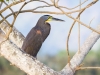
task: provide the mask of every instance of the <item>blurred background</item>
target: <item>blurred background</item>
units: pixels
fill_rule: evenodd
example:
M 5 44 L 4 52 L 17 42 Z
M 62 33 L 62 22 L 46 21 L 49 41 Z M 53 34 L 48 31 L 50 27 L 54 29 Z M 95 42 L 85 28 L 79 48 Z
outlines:
M 73 22 L 73 20 L 68 17 L 64 15 L 59 15 L 49 14 L 47 15 L 51 15 L 57 18 L 59 18 L 65 20 L 65 22 L 50 22 L 51 26 L 51 30 L 50 34 L 43 44 L 38 54 L 38 55 L 37 59 L 41 61 L 41 62 L 57 71 L 60 71 L 66 65 L 67 61 L 66 43 L 67 39 L 68 32 Z M 43 15 L 46 15 L 42 13 L 30 13 L 26 12 L 28 13 L 23 13 L 18 16 L 16 21 L 14 25 L 24 36 L 26 36 L 28 32 L 29 32 L 31 28 L 35 26 L 39 18 Z M 82 14 L 80 20 L 84 23 L 91 26 L 91 27 L 96 28 L 100 23 L 100 10 L 99 5 L 100 7 L 100 1 L 97 2 L 97 3 L 89 8 L 86 9 Z M 98 40 L 93 47 L 91 51 L 90 51 L 86 57 L 83 62 L 83 66 L 90 66 L 99 67 L 100 65 L 100 59 L 99 61 L 100 52 L 99 54 L 100 48 L 100 40 Z M 16 67 L 9 64 L 11 63 L 5 59 L 6 58 L 0 57 L 0 75 L 24 75 L 25 73 Z M 74 54 L 75 54 L 78 49 L 78 23 L 76 23 L 72 31 L 72 33 L 70 37 L 69 44 L 70 55 L 71 57 L 72 58 Z M 85 27 L 81 25 L 80 30 L 80 44 L 81 46 L 85 43 L 84 42 L 88 37 L 92 31 Z M 71 8 L 72 8 L 78 5 L 79 3 L 79 1 L 67 0 L 60 0 L 59 3 L 59 5 L 65 6 Z M 86 69 L 88 70 L 80 70 L 76 72 L 76 75 L 100 75 L 100 74 L 99 70 L 90 70 Z M 38 5 L 44 5 L 44 3 L 38 2 L 33 2 L 28 4 L 21 10 L 36 8 Z M 59 10 L 53 7 L 49 7 L 51 8 L 40 8 L 36 10 L 38 11 L 47 11 L 60 12 Z M 15 11 L 17 11 L 21 7 L 23 3 L 21 3 L 12 7 L 11 8 Z M 3 14 L 5 16 L 12 12 L 9 11 L 11 10 L 7 10 L 1 14 Z M 80 7 L 84 7 L 88 4 L 94 0 L 89 0 L 84 4 Z M 13 19 L 13 16 L 10 17 L 6 19 L 11 23 L 12 23 Z M 79 13 L 74 13 L 69 15 L 76 17 L 77 17 L 77 14 Z M 68 10 L 62 9 L 67 12 L 73 11 L 72 10 Z M 2 9 L 6 6 L 4 4 L 1 9 Z M 45 0 L 50 3 L 51 3 L 50 0 Z M 73 10 L 78 10 L 80 8 L 77 8 Z M 80 0 L 83 2 L 86 0 Z M 12 2 L 8 2 L 9 5 Z M 91 19 L 92 20 L 91 25 L 90 23 Z

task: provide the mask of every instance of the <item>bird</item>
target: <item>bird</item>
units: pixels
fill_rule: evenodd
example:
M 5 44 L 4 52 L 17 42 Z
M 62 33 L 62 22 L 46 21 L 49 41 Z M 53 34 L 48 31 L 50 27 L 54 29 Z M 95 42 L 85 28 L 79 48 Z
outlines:
M 54 16 L 46 15 L 42 15 L 44 16 L 41 16 L 37 23 L 35 27 L 33 27 L 27 35 L 24 41 L 22 46 L 22 50 L 23 50 L 28 54 L 29 54 L 34 57 L 37 58 L 37 55 L 43 43 L 50 33 L 51 27 L 52 26 L 48 23 L 51 21 L 64 21 L 64 20 L 56 18 L 52 17 Z

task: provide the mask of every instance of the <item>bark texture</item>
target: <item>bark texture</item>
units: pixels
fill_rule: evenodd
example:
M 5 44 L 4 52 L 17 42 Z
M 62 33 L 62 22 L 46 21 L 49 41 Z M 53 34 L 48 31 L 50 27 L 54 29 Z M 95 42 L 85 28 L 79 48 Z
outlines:
M 77 67 L 81 64 L 85 57 L 91 49 L 97 40 L 99 39 L 100 35 L 98 33 L 94 32 L 93 31 L 84 43 L 80 50 L 81 50 L 80 53 L 76 52 L 76 53 L 73 57 L 70 62 L 71 63 L 70 66 L 66 63 L 66 66 L 60 71 L 59 72 L 55 71 L 52 69 L 46 66 L 42 63 L 33 57 L 27 54 L 20 49 L 22 45 L 24 38 L 24 36 L 15 28 L 12 29 L 14 30 L 10 33 L 9 40 L 6 41 L 1 44 L 0 54 L 6 58 L 8 60 L 14 65 L 18 67 L 25 72 L 30 75 L 74 75 L 75 72 Z M 0 34 L 0 42 L 1 42 L 5 39 L 5 35 L 8 31 L 10 27 L 4 22 L 1 24 L 0 25 L 0 29 L 1 27 Z M 100 25 L 98 25 L 97 30 L 100 31 Z

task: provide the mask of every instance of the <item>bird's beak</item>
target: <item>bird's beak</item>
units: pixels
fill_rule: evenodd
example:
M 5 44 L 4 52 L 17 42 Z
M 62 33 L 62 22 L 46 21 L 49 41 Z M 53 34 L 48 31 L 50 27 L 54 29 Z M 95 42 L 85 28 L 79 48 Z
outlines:
M 57 21 L 63 21 L 64 23 L 64 20 L 52 17 L 52 20 Z

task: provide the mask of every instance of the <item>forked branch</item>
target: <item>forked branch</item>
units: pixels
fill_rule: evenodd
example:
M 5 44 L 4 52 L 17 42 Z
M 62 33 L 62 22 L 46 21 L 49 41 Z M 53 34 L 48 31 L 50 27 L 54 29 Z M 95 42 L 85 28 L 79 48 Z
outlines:
M 1 54 L 6 58 L 13 64 L 20 68 L 22 70 L 26 72 L 27 74 L 32 75 L 40 75 L 38 74 L 45 75 L 74 75 L 75 71 L 78 69 L 79 69 L 78 65 L 79 66 L 82 62 L 87 54 L 98 39 L 99 39 L 100 35 L 99 36 L 100 32 L 100 26 L 97 27 L 97 29 L 94 29 L 82 22 L 78 19 L 82 12 L 86 9 L 95 4 L 98 0 L 94 0 L 94 1 L 90 3 L 86 6 L 85 7 L 78 10 L 74 10 L 72 9 L 76 9 L 76 8 L 81 6 L 82 5 L 89 0 L 86 0 L 78 5 L 79 6 L 76 6 L 72 8 L 70 8 L 63 6 L 58 5 L 59 0 L 51 0 L 52 2 L 52 4 L 49 3 L 45 1 L 41 0 L 31 0 L 27 2 L 24 3 L 21 8 L 17 11 L 14 11 L 10 8 L 13 6 L 22 2 L 25 2 L 23 1 L 25 0 L 21 1 L 23 0 L 19 1 L 14 1 L 16 2 L 9 4 L 11 5 L 8 5 L 5 3 L 7 6 L 3 9 L 0 11 L 2 19 L 0 22 L 0 29 L 6 34 L 8 35 L 6 36 L 10 38 L 8 40 L 7 38 L 4 42 L 3 41 L 1 45 L 0 54 Z M 74 21 L 70 29 L 67 40 L 67 50 L 69 50 L 68 47 L 68 43 L 71 32 L 73 27 L 76 22 L 77 22 L 93 31 L 95 31 L 90 34 L 89 38 L 88 38 L 80 49 L 80 53 L 79 54 L 77 50 L 76 54 L 73 57 L 70 62 L 70 68 L 67 63 L 66 66 L 59 72 L 57 72 L 44 65 L 44 64 L 40 62 L 31 56 L 30 56 L 27 54 L 21 51 L 21 49 L 20 49 L 22 45 L 24 39 L 23 35 L 19 32 L 18 31 L 15 27 L 14 29 L 14 24 L 18 15 L 21 13 L 25 13 L 23 12 L 41 13 L 57 14 L 64 15 L 64 14 L 70 18 L 74 20 Z M 29 10 L 30 9 L 26 10 L 22 10 L 23 7 L 27 4 L 31 2 L 33 2 L 36 1 L 44 3 L 46 5 L 36 7 Z M 62 12 L 58 12 L 42 11 L 36 11 L 37 9 L 47 7 L 51 7 L 51 6 L 56 8 L 60 10 Z M 12 12 L 5 17 L 2 14 L 6 9 L 10 9 Z M 6 19 L 10 16 L 13 15 L 14 17 L 14 19 L 11 25 L 9 23 Z M 75 13 L 78 12 L 79 12 L 78 16 L 75 18 L 69 15 L 70 14 Z M 62 9 L 69 10 L 73 10 L 69 12 L 66 12 Z M 87 67 L 80 67 L 81 70 L 82 69 Z M 0 36 L 2 36 L 1 33 Z M 6 22 L 3 22 L 4 21 Z

